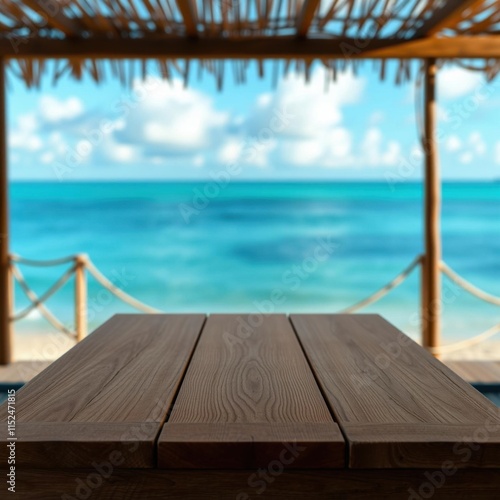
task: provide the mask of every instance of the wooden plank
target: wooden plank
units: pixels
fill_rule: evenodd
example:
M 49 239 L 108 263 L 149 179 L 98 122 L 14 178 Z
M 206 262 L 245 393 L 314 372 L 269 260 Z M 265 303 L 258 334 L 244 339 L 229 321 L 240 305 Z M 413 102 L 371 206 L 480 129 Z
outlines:
M 21 43 L 14 47 L 11 40 L 0 39 L 0 55 L 9 58 L 45 58 L 64 59 L 68 58 L 121 59 L 179 58 L 192 59 L 337 59 L 346 57 L 360 59 L 391 59 L 436 58 L 443 59 L 466 58 L 500 58 L 500 36 L 495 35 L 487 36 L 459 36 L 445 39 L 433 38 L 414 40 L 386 39 L 369 40 L 348 38 L 331 39 L 272 37 L 244 39 L 219 39 L 215 38 L 197 39 L 157 38 L 153 37 L 142 39 L 103 39 L 99 38 L 79 39 L 64 39 L 60 40 L 32 37 L 27 44 Z
M 377 315 L 292 315 L 291 320 L 317 379 L 346 438 L 349 451 L 349 467 L 369 468 L 441 467 L 444 458 L 457 461 L 457 450 L 474 448 L 465 465 L 469 467 L 500 466 L 500 410 L 449 369 L 394 327 Z
M 67 466 L 88 466 L 96 459 L 90 450 L 97 448 L 102 449 L 117 442 L 116 433 L 107 437 L 105 433 L 96 432 L 95 441 L 86 442 L 93 426 L 97 429 L 113 424 L 122 431 L 121 454 L 129 456 L 126 442 L 133 441 L 141 451 L 134 460 L 124 460 L 122 466 L 152 467 L 154 463 L 154 437 L 158 434 L 170 408 L 205 320 L 203 315 L 117 315 L 42 372 L 17 393 L 16 420 L 19 426 L 18 443 L 26 451 L 18 456 L 18 465 L 36 463 L 41 467 L 61 466 L 56 455 L 49 452 L 62 435 L 71 450 L 81 450 Z M 33 436 L 42 425 L 54 423 L 43 428 L 40 439 L 34 440 Z M 5 403 L 0 409 L 0 419 L 5 422 L 7 409 Z M 6 446 L 0 446 L 0 463 L 5 458 Z M 6 440 L 6 426 L 2 431 L 2 441 Z M 37 461 L 43 457 L 42 449 L 47 452 L 44 460 Z M 149 451 L 146 457 L 144 446 Z M 26 445 L 21 444 L 26 438 Z
M 297 35 L 300 37 L 306 37 L 315 13 L 320 3 L 320 0 L 305 0 L 302 5 L 297 21 Z
M 234 469 L 264 466 L 274 460 L 286 461 L 288 467 L 344 467 L 344 442 L 338 426 L 334 423 L 289 322 L 284 315 L 259 316 L 229 315 L 214 315 L 209 317 L 169 419 L 165 425 L 158 441 L 158 459 L 160 468 L 223 468 Z
M 37 469 L 90 467 L 94 463 L 106 462 L 112 459 L 120 462 L 119 467 L 134 468 L 153 467 L 152 450 L 154 450 L 159 424 L 154 422 L 17 422 L 16 427 L 16 433 L 18 437 L 16 444 L 16 464 L 20 467 L 32 467 Z M 2 463 L 7 463 L 7 453 L 4 449 L 7 438 L 7 432 L 2 427 L 0 434 L 3 443 L 0 452 Z
M 445 28 L 455 27 L 461 21 L 463 12 L 470 8 L 474 8 L 474 6 L 484 3 L 484 0 L 449 0 L 444 2 L 442 8 L 433 13 L 433 15 L 423 23 L 421 27 L 415 32 L 415 37 L 419 37 L 436 35 Z
M 109 462 L 97 463 L 95 468 L 79 469 L 36 470 L 19 468 L 16 474 L 16 493 L 11 497 L 22 500 L 44 500 L 82 498 L 89 498 L 93 500 L 128 499 L 132 498 L 181 500 L 190 499 L 217 500 L 247 500 L 255 498 L 293 500 L 330 500 L 334 499 L 379 500 L 420 500 L 433 497 L 438 500 L 497 500 L 500 471 L 491 469 L 423 470 L 416 469 L 382 470 L 337 469 L 331 470 L 293 470 L 251 469 L 239 471 L 173 470 L 138 469 L 133 470 L 115 469 Z

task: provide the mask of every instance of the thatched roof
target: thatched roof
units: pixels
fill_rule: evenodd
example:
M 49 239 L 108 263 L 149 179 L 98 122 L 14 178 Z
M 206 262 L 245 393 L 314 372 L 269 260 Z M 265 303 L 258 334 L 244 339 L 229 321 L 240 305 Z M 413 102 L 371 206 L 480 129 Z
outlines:
M 129 59 L 152 60 L 167 78 L 177 71 L 187 79 L 190 59 L 201 59 L 205 69 L 215 74 L 221 85 L 224 71 L 220 60 L 233 58 L 233 73 L 237 81 L 243 81 L 248 60 L 285 59 L 285 69 L 294 61 L 299 61 L 295 66 L 307 72 L 313 59 L 319 59 L 334 71 L 357 66 L 360 59 L 376 59 L 381 76 L 385 76 L 385 60 L 394 58 L 399 61 L 396 77 L 399 81 L 410 77 L 410 58 L 467 59 L 481 59 L 490 73 L 496 73 L 500 49 L 500 2 L 495 0 L 188 0 L 0 0 L 0 56 L 12 60 L 11 67 L 30 85 L 37 85 L 46 66 L 45 59 L 58 59 L 60 63 L 50 66 L 55 79 L 68 72 L 78 79 L 87 73 L 98 81 L 104 77 L 106 67 L 124 82 L 130 80 L 132 71 L 148 72 L 147 63 L 127 64 Z M 106 66 L 103 60 L 114 60 Z

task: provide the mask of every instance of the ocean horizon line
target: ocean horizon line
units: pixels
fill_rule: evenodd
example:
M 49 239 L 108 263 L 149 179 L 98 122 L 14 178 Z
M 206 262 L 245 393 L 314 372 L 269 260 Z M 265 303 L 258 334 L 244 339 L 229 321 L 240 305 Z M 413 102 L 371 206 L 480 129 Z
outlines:
M 217 179 L 208 178 L 192 179 L 134 179 L 130 178 L 122 179 L 93 179 L 71 180 L 26 179 L 10 179 L 9 184 L 118 184 L 159 184 L 197 184 L 209 182 L 213 182 Z M 386 179 L 284 179 L 241 179 L 230 181 L 230 184 L 386 184 L 390 182 Z M 442 179 L 441 184 L 494 184 L 499 183 L 500 179 Z M 421 185 L 424 181 L 423 179 L 417 180 L 408 180 L 400 179 L 397 184 L 416 185 Z

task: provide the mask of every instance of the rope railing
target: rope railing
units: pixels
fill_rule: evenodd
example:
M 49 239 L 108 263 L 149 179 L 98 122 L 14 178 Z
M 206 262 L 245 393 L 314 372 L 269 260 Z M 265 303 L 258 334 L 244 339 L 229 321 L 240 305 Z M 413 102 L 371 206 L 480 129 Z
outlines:
M 404 282 L 408 278 L 415 268 L 422 263 L 423 257 L 419 255 L 399 274 L 391 281 L 370 296 L 355 304 L 340 311 L 340 313 L 351 313 L 355 312 L 381 300 L 385 296 Z
M 80 256 L 71 256 L 63 258 L 43 261 L 37 260 L 27 259 L 11 253 L 10 259 L 12 263 L 22 264 L 33 267 L 52 267 L 70 263 L 74 263 Z
M 86 255 L 78 255 L 45 261 L 26 259 L 14 254 L 11 258 L 11 270 L 13 278 L 18 282 L 24 293 L 31 303 L 21 311 L 11 316 L 11 321 L 15 322 L 27 317 L 33 310 L 38 310 L 45 319 L 56 329 L 77 339 L 84 337 L 83 332 L 74 332 L 67 328 L 46 306 L 46 302 L 66 284 L 74 274 L 78 277 L 76 271 L 80 265 L 103 287 L 124 303 L 139 311 L 150 314 L 161 313 L 162 311 L 146 304 L 133 297 L 111 282 L 94 264 Z M 28 284 L 18 266 L 23 265 L 35 267 L 50 267 L 63 265 L 70 263 L 74 264 L 43 294 L 39 297 Z M 424 256 L 419 255 L 392 280 L 369 296 L 351 306 L 342 309 L 339 313 L 352 313 L 360 310 L 379 301 L 393 290 L 401 285 L 412 273 L 417 267 L 422 265 L 424 261 Z M 494 305 L 500 306 L 500 298 L 488 293 L 472 284 L 453 270 L 446 263 L 442 262 L 440 268 L 441 272 L 463 289 L 477 298 Z M 500 333 L 500 323 L 480 334 L 467 339 L 449 344 L 433 347 L 429 347 L 429 351 L 436 355 L 445 354 L 470 347 L 478 344 Z M 76 304 L 77 311 L 81 304 Z
M 445 275 L 457 285 L 470 294 L 483 301 L 500 307 L 500 297 L 497 297 L 477 287 L 461 276 L 449 266 L 445 262 L 441 262 L 440 268 L 442 273 Z M 430 348 L 430 352 L 437 355 L 447 354 L 475 346 L 491 338 L 500 332 L 500 322 L 485 331 L 470 338 L 452 343 Z
M 62 321 L 57 318 L 48 308 L 45 303 L 67 283 L 76 272 L 80 262 L 89 273 L 99 284 L 123 302 L 140 311 L 151 314 L 162 312 L 134 298 L 115 285 L 99 271 L 86 255 L 77 255 L 64 258 L 45 261 L 26 259 L 16 255 L 12 255 L 11 260 L 10 267 L 13 278 L 17 281 L 30 303 L 26 308 L 10 317 L 11 322 L 15 322 L 25 318 L 35 310 L 38 310 L 45 319 L 57 330 L 74 338 L 83 337 L 85 333 L 79 332 L 74 332 L 67 328 Z M 38 296 L 29 285 L 19 268 L 20 264 L 33 267 L 51 267 L 63 265 L 70 263 L 74 264 L 42 295 Z M 75 304 L 78 310 L 80 304 Z
M 446 263 L 442 262 L 441 265 L 441 271 L 456 284 L 472 295 L 486 302 L 490 303 L 494 305 L 500 306 L 500 298 L 492 295 L 478 288 L 462 277 L 447 265 Z
M 437 355 L 446 354 L 467 348 L 472 347 L 492 337 L 500 332 L 500 323 L 499 323 L 488 329 L 482 333 L 468 339 L 450 344 L 429 348 L 432 353 Z
M 33 311 L 43 304 L 66 284 L 75 272 L 76 268 L 74 265 L 64 273 L 51 288 L 36 300 L 31 302 L 31 304 L 22 311 L 12 317 L 12 321 L 17 321 L 26 317 Z M 28 290 L 28 286 L 23 276 L 20 272 L 17 266 L 13 266 L 13 272 L 17 280 L 24 290 Z M 32 295 L 34 292 L 30 289 L 29 289 Z
M 37 295 L 27 284 L 21 272 L 17 266 L 11 266 L 11 270 L 12 274 L 19 284 L 24 293 L 33 304 L 37 304 L 36 309 L 40 311 L 41 315 L 57 330 L 70 336 L 75 338 L 75 334 L 67 328 L 65 326 L 40 300 Z M 16 321 L 14 316 L 10 318 L 12 322 Z
M 159 313 L 163 312 L 146 304 L 136 299 L 117 287 L 99 271 L 91 261 L 86 261 L 86 267 L 89 272 L 96 280 L 102 286 L 112 293 L 118 298 L 132 307 L 143 312 L 151 314 Z

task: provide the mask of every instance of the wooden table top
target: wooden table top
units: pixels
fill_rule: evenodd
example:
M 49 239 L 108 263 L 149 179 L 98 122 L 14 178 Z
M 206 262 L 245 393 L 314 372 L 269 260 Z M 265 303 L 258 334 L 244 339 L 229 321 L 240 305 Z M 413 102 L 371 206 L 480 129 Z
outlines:
M 279 459 L 290 469 L 421 469 L 440 467 L 447 460 L 466 468 L 500 468 L 500 410 L 462 379 L 378 315 L 210 315 L 117 315 L 37 376 L 17 393 L 17 465 L 31 468 L 87 468 L 116 452 L 117 469 L 225 469 L 252 470 Z M 0 447 L 0 461 L 6 463 L 6 446 Z M 5 403 L 0 409 L 3 422 L 7 417 Z M 6 441 L 6 428 L 1 430 Z

